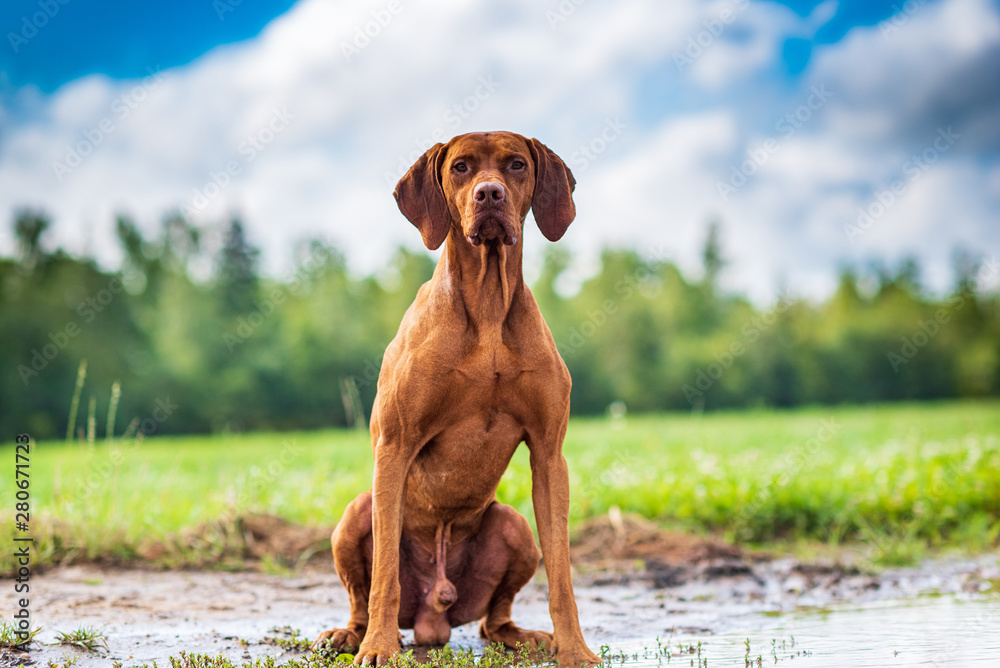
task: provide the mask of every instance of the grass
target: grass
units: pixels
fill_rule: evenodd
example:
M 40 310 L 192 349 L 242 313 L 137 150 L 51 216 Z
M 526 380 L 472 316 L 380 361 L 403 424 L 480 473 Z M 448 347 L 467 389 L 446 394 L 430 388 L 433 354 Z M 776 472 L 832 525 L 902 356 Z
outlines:
M 564 448 L 572 476 L 571 524 L 606 512 L 615 506 L 677 528 L 723 536 L 739 542 L 812 541 L 826 545 L 863 544 L 879 564 L 908 563 L 930 548 L 953 547 L 975 552 L 996 544 L 1000 533 L 1000 401 L 977 401 L 687 415 L 675 414 L 572 419 Z M 168 540 L 207 523 L 225 524 L 249 513 L 270 513 L 301 524 L 333 526 L 350 500 L 371 486 L 372 456 L 366 433 L 333 430 L 307 433 L 256 434 L 123 440 L 93 445 L 44 441 L 33 446 L 31 458 L 32 534 L 37 540 L 36 564 L 107 558 L 119 561 L 137 559 L 151 542 Z M 527 449 L 520 448 L 500 485 L 499 497 L 532 519 Z M 12 572 L 14 563 L 7 554 L 0 557 L 0 572 Z M 220 549 L 217 542 L 206 540 L 192 551 Z M 0 514 L 12 528 L 12 512 L 5 508 Z
M 17 635 L 18 628 L 15 624 L 7 620 L 7 614 L 0 618 L 0 649 L 27 648 L 35 642 L 36 638 L 41 631 L 41 627 L 29 628 L 27 638 L 23 639 Z
M 295 630 L 286 627 L 271 630 L 280 634 L 279 638 L 264 637 L 260 642 L 242 644 L 279 645 L 285 650 L 281 657 L 267 656 L 237 660 L 225 655 L 210 655 L 182 651 L 167 659 L 171 668 L 342 668 L 353 665 L 354 654 L 321 648 L 315 651 L 308 648 L 308 641 Z M 519 645 L 517 649 L 509 650 L 498 644 L 487 645 L 480 653 L 468 648 L 456 648 L 449 645 L 439 649 L 418 648 L 400 652 L 386 663 L 385 668 L 528 668 L 557 665 L 544 646 L 534 649 L 527 645 Z M 656 647 L 647 646 L 635 651 L 614 650 L 608 645 L 602 645 L 599 653 L 603 666 L 650 665 L 654 659 L 659 666 L 676 660 L 677 665 L 705 667 L 709 666 L 708 647 L 700 641 L 674 644 L 656 637 Z M 767 659 L 768 664 L 811 655 L 809 651 L 798 649 L 793 635 L 791 641 L 771 639 Z M 751 641 L 748 637 L 744 644 L 744 666 L 763 666 L 765 656 L 763 651 L 753 658 Z M 62 664 L 48 662 L 49 668 L 70 668 L 79 657 L 71 657 Z M 155 661 L 151 663 L 130 664 L 129 668 L 158 668 Z M 115 660 L 112 668 L 123 668 L 123 662 Z
M 68 646 L 94 653 L 102 651 L 107 652 L 108 650 L 107 640 L 105 634 L 95 627 L 82 627 L 70 632 L 56 632 L 56 644 Z
M 402 652 L 393 657 L 385 664 L 385 668 L 529 668 L 545 665 L 555 665 L 553 661 L 539 651 L 533 650 L 526 645 L 515 651 L 508 651 L 500 645 L 490 644 L 478 655 L 471 649 L 456 649 L 446 646 L 441 649 L 432 649 L 426 652 L 426 656 L 417 657 L 413 650 Z M 170 668 L 276 668 L 280 666 L 287 668 L 342 668 L 353 665 L 354 655 L 347 653 L 308 652 L 301 656 L 278 660 L 271 656 L 237 662 L 226 656 L 182 652 L 178 656 L 169 657 Z M 134 668 L 156 668 L 155 664 L 137 664 Z M 114 662 L 114 668 L 122 668 L 122 663 Z

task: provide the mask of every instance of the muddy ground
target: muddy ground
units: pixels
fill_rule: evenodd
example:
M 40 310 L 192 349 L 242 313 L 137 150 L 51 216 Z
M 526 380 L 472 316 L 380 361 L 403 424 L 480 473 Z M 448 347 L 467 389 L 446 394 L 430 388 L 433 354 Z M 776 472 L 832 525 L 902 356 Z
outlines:
M 776 613 L 854 603 L 911 599 L 925 594 L 974 596 L 994 589 L 1000 581 L 1000 555 L 933 561 L 918 567 L 874 572 L 862 568 L 748 554 L 726 544 L 662 532 L 638 520 L 613 516 L 587 527 L 573 544 L 576 591 L 584 633 L 593 649 L 683 635 L 698 637 L 764 628 Z M 53 643 L 56 631 L 71 631 L 83 625 L 101 627 L 107 638 L 108 652 L 94 655 L 62 646 L 39 644 L 28 656 L 8 651 L 0 655 L 0 668 L 32 661 L 41 666 L 75 656 L 81 668 L 108 664 L 111 658 L 129 666 L 157 660 L 161 666 L 180 651 L 228 655 L 234 659 L 284 654 L 280 648 L 260 643 L 274 628 L 289 625 L 310 637 L 347 621 L 348 599 L 328 561 L 319 556 L 293 575 L 272 575 L 259 572 L 177 571 L 111 568 L 91 564 L 57 568 L 32 577 L 31 609 L 36 623 L 42 626 L 41 643 Z M 515 601 L 515 619 L 521 626 L 551 629 L 543 569 Z M 475 624 L 453 630 L 452 642 L 465 646 L 481 647 Z M 6 617 L 16 604 L 12 585 L 0 589 L 0 607 Z

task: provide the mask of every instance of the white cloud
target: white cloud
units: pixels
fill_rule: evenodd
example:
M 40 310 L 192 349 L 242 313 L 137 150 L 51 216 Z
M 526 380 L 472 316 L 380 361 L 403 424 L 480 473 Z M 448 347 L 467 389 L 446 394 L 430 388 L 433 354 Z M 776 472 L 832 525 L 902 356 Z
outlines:
M 800 22 L 789 9 L 776 4 L 763 4 L 753 5 L 747 0 L 719 0 L 706 6 L 697 32 L 689 36 L 684 53 L 701 54 L 692 62 L 691 73 L 693 80 L 708 89 L 718 90 L 747 78 L 775 60 L 781 37 L 796 30 Z
M 831 129 L 841 137 L 866 141 L 884 139 L 888 133 L 914 131 L 913 125 L 962 92 L 948 90 L 952 79 L 967 65 L 1000 46 L 1000 14 L 990 0 L 946 0 L 942 2 L 920 4 L 914 13 L 901 15 L 898 26 L 892 22 L 852 31 L 840 44 L 817 55 L 812 77 L 815 82 L 823 82 L 839 93 L 830 117 L 838 121 Z
M 875 27 L 856 29 L 843 42 L 823 48 L 799 92 L 747 92 L 747 81 L 766 77 L 786 35 L 810 35 L 834 7 L 828 2 L 804 20 L 775 5 L 750 3 L 682 75 L 672 59 L 730 1 L 584 3 L 552 27 L 545 16 L 559 4 L 522 2 L 496 7 L 439 1 L 404 7 L 348 61 L 342 51 L 387 3 L 337 3 L 303 0 L 252 41 L 218 48 L 190 65 L 165 72 L 159 80 L 117 82 L 98 75 L 80 79 L 43 98 L 28 89 L 3 117 L 11 122 L 0 135 L 0 214 L 0 252 L 13 252 L 7 220 L 16 206 L 39 206 L 54 214 L 59 242 L 79 253 L 89 242 L 107 264 L 118 258 L 112 234 L 115 211 L 131 211 L 150 232 L 164 213 L 204 194 L 234 160 L 239 170 L 195 218 L 203 223 L 239 211 L 273 272 L 287 269 L 292 245 L 304 236 L 324 236 L 341 244 L 355 270 L 378 268 L 396 245 L 419 246 L 419 236 L 397 212 L 388 183 L 431 141 L 435 129 L 445 135 L 501 127 L 540 137 L 578 170 L 578 220 L 565 240 L 588 268 L 603 243 L 661 249 L 688 270 L 696 269 L 707 218 L 718 214 L 725 224 L 730 286 L 764 301 L 783 275 L 795 289 L 818 295 L 832 286 L 837 262 L 860 255 L 843 234 L 843 224 L 897 171 L 909 148 L 895 137 L 901 118 L 917 117 L 947 76 L 997 44 L 997 11 L 982 0 L 949 0 L 926 6 L 885 39 Z M 911 248 L 937 258 L 951 244 L 972 238 L 997 247 L 997 232 L 985 233 L 1000 196 L 997 174 L 956 159 L 942 162 L 865 240 L 871 252 L 897 253 Z M 826 82 L 837 96 L 807 123 L 727 202 L 720 198 L 715 184 L 767 137 L 775 134 L 774 122 L 801 103 L 810 84 Z M 60 181 L 52 166 L 99 128 L 104 118 L 114 123 L 88 157 Z M 614 117 L 629 127 L 583 170 L 571 160 Z M 528 235 L 528 259 L 537 258 L 545 242 L 535 232 Z M 280 132 L 269 128 L 277 108 L 294 116 Z M 753 114 L 771 119 L 760 128 Z M 649 92 L 662 101 L 649 107 Z
M 189 66 L 164 73 L 122 118 L 115 101 L 142 82 L 113 82 L 96 75 L 70 83 L 51 96 L 38 114 L 7 130 L 0 144 L 0 201 L 45 208 L 55 216 L 59 240 L 72 250 L 82 250 L 82 226 L 110 220 L 117 208 L 132 212 L 149 227 L 170 207 L 188 204 L 234 159 L 240 170 L 196 218 L 213 219 L 235 209 L 243 212 L 254 239 L 267 248 L 270 267 L 279 268 L 296 236 L 325 234 L 343 240 L 352 256 L 371 266 L 398 242 L 419 242 L 395 209 L 384 174 L 398 171 L 400 155 L 409 156 L 438 127 L 444 135 L 484 128 L 509 128 L 544 137 L 552 146 L 570 145 L 611 113 L 627 111 L 631 69 L 661 56 L 695 15 L 692 1 L 655 9 L 635 0 L 614 7 L 588 4 L 551 31 L 541 6 L 523 1 L 506 12 L 441 2 L 416 9 L 406 5 L 349 62 L 342 51 L 386 4 L 378 2 L 363 5 L 306 0 L 272 23 L 256 41 L 219 48 Z M 275 108 L 286 108 L 295 119 L 250 161 L 239 148 L 249 138 L 264 132 Z M 499 85 L 475 110 L 444 114 L 482 89 L 481 77 Z M 60 180 L 52 169 L 77 147 L 88 154 Z M 98 249 L 105 261 L 115 261 L 114 243 L 105 238 Z M 113 123 L 112 132 L 96 134 L 104 118 Z

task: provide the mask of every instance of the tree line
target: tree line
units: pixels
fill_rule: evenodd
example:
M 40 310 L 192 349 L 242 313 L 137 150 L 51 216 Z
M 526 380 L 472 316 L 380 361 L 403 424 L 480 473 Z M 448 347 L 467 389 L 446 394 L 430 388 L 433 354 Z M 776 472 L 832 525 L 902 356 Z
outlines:
M 381 355 L 420 285 L 431 277 L 435 261 L 428 254 L 400 249 L 380 272 L 353 277 L 340 250 L 319 241 L 305 241 L 295 250 L 295 273 L 277 280 L 260 275 L 260 251 L 250 243 L 238 218 L 210 229 L 196 227 L 180 216 L 167 216 L 154 238 L 146 238 L 127 216 L 116 219 L 117 236 L 124 260 L 116 271 L 103 270 L 93 257 L 75 257 L 44 244 L 50 221 L 42 212 L 20 211 L 15 218 L 16 256 L 0 259 L 0 428 L 4 434 L 27 432 L 40 439 L 107 430 L 120 434 L 130 422 L 145 434 L 307 429 L 363 423 L 372 405 Z M 626 249 L 605 249 L 599 271 L 570 296 L 556 288 L 570 261 L 566 250 L 551 245 L 532 289 L 573 377 L 572 413 L 601 414 L 612 405 L 632 411 L 689 410 L 990 396 L 1000 395 L 1000 295 L 985 289 L 999 272 L 995 259 L 956 252 L 953 287 L 946 296 L 932 296 L 921 286 L 919 264 L 912 258 L 891 269 L 878 262 L 841 271 L 836 291 L 819 304 L 785 293 L 766 309 L 717 287 L 725 265 L 718 224 L 708 228 L 700 277 L 685 276 L 675 264 Z

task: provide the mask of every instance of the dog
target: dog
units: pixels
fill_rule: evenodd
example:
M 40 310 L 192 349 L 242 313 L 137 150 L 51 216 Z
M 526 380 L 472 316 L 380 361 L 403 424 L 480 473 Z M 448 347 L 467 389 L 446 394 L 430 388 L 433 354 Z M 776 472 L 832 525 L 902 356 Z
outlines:
M 570 410 L 571 377 L 522 274 L 523 225 L 530 209 L 545 238 L 557 242 L 575 218 L 574 177 L 564 162 L 541 142 L 508 132 L 469 133 L 428 149 L 400 180 L 393 194 L 402 214 L 418 229 L 429 250 L 446 245 L 432 277 L 419 291 L 383 357 L 371 419 L 371 437 L 375 463 L 372 490 L 351 501 L 331 538 L 336 570 L 350 597 L 350 619 L 346 628 L 324 631 L 317 640 L 341 649 L 358 647 L 355 664 L 383 663 L 400 650 L 399 628 L 412 628 L 417 645 L 439 645 L 448 642 L 451 628 L 480 619 L 481 636 L 509 647 L 544 644 L 563 666 L 600 663 L 583 640 L 571 579 L 568 532 L 569 478 L 562 447 Z M 513 598 L 537 571 L 540 555 L 527 519 L 495 498 L 497 487 L 514 453 L 523 441 L 530 452 L 533 505 L 549 588 L 553 633 L 521 629 L 510 620 Z

